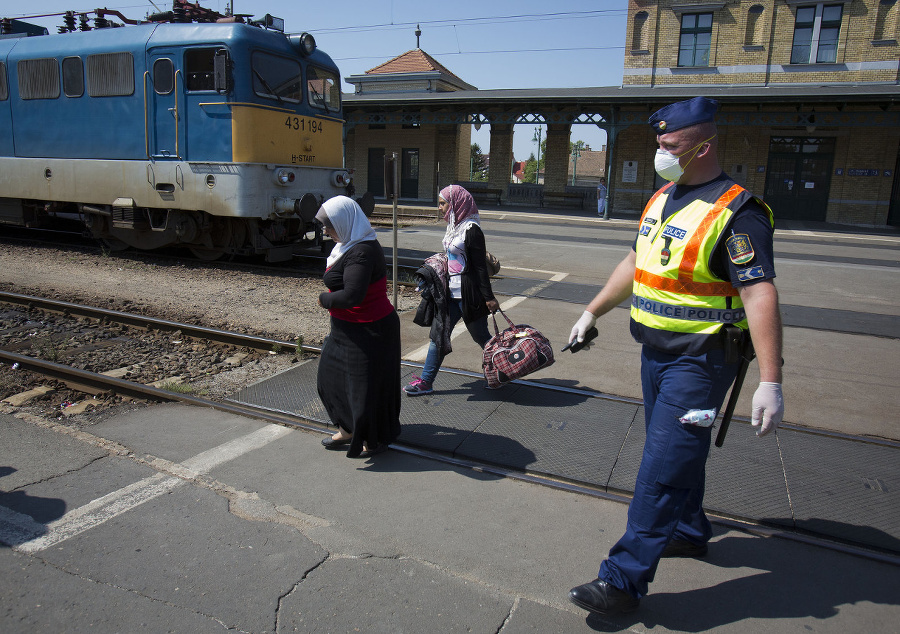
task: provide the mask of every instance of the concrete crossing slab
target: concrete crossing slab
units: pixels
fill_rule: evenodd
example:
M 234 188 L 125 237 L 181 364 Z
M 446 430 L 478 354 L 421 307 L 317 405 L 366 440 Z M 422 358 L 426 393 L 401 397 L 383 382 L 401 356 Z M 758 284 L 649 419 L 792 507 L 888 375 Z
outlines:
M 483 379 L 470 373 L 445 371 L 439 375 L 440 386 L 433 395 L 403 398 L 401 443 L 524 472 L 539 473 L 620 494 L 632 494 L 645 438 L 643 407 L 627 400 L 606 398 L 586 391 L 558 389 L 532 381 L 516 381 L 499 390 L 485 390 Z M 709 512 L 900 553 L 900 504 L 890 483 L 900 479 L 900 447 L 857 442 L 847 438 L 780 429 L 775 439 L 759 439 L 750 425 L 734 422 L 722 448 L 712 447 L 707 465 L 706 507 Z M 307 386 L 314 384 L 317 364 L 314 360 L 236 393 L 229 400 L 282 411 L 312 411 L 318 398 Z M 404 363 L 402 373 L 405 382 L 417 368 Z M 321 412 L 316 420 L 328 422 Z

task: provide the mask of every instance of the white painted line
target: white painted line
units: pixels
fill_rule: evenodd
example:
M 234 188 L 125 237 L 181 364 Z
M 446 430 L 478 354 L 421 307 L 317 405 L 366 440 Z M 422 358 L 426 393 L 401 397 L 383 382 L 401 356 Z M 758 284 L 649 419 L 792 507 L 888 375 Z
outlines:
M 827 238 L 835 241 L 846 240 L 881 242 L 892 244 L 896 243 L 900 241 L 900 237 L 875 235 L 835 233 L 823 233 L 812 231 L 793 229 L 775 230 L 776 236 L 781 233 L 802 237 L 806 237 Z
M 15 546 L 14 550 L 26 553 L 35 553 L 50 547 L 97 526 L 121 514 L 170 491 L 185 483 L 184 480 L 162 474 L 157 474 L 108 494 L 66 514 L 57 520 L 48 523 L 42 536 Z
M 545 270 L 535 269 L 522 267 L 518 267 L 502 265 L 502 270 L 508 270 L 523 271 L 543 274 L 552 275 L 558 274 L 558 272 Z
M 43 526 L 31 520 L 37 527 L 39 537 L 28 539 L 24 531 L 33 531 L 35 527 L 14 516 L 21 515 L 0 506 L 0 540 L 14 544 L 14 550 L 26 553 L 38 552 L 93 528 L 144 503 L 187 483 L 186 480 L 159 473 L 110 493 L 66 514 L 60 518 Z M 292 429 L 275 425 L 268 425 L 256 431 L 201 453 L 181 463 L 187 473 L 199 475 L 251 451 L 262 447 L 290 433 Z

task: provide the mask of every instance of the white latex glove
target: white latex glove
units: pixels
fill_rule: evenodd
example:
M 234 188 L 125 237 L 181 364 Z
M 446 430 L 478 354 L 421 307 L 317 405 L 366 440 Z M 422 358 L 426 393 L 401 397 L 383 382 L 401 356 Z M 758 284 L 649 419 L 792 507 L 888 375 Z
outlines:
M 756 434 L 761 437 L 773 430 L 781 423 L 784 412 L 784 405 L 781 383 L 761 382 L 752 399 L 752 408 L 751 425 L 756 426 L 762 426 Z
M 577 339 L 580 342 L 584 341 L 585 335 L 588 330 L 596 324 L 597 317 L 588 311 L 586 309 L 582 315 L 573 327 L 568 341 L 571 343 Z

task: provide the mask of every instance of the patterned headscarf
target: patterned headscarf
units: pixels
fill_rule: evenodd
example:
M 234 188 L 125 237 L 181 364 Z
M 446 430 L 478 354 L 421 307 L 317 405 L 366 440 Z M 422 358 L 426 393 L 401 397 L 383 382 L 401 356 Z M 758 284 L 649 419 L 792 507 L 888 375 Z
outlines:
M 480 225 L 480 218 L 476 204 L 470 192 L 460 185 L 449 185 L 440 191 L 439 197 L 450 204 L 443 218 L 448 224 L 443 242 L 445 249 L 453 238 L 465 232 L 471 223 Z
M 336 233 L 338 240 L 327 259 L 326 266 L 331 267 L 351 247 L 360 242 L 378 239 L 363 211 L 356 202 L 345 196 L 336 196 L 324 202 L 316 216 L 322 223 L 326 220 Z

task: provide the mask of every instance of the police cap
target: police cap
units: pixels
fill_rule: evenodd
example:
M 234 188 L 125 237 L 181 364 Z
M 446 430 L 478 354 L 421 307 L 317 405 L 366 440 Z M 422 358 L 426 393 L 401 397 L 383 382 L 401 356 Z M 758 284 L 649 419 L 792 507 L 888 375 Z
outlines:
M 662 108 L 649 117 L 648 123 L 653 127 L 657 134 L 663 134 L 701 123 L 713 121 L 719 105 L 717 101 L 704 97 L 696 97 L 691 99 L 670 104 Z

